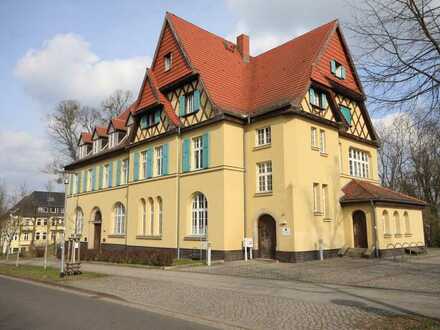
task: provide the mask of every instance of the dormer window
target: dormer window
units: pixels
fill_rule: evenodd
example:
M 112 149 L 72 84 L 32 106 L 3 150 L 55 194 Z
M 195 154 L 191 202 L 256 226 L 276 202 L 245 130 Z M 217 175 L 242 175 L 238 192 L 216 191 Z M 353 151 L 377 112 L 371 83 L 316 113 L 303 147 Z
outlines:
M 109 148 L 113 148 L 115 146 L 119 143 L 119 136 L 118 132 L 114 132 L 109 135 Z
M 332 60 L 330 63 L 331 73 L 340 79 L 345 79 L 346 77 L 346 71 L 343 65 L 336 61 L 337 60 Z
M 142 116 L 140 120 L 140 125 L 141 129 L 144 129 L 150 127 L 159 123 L 160 119 L 160 111 L 152 111 Z
M 321 109 L 327 109 L 328 105 L 326 94 L 321 90 L 316 89 L 311 87 L 309 90 L 309 101 L 311 105 L 317 107 Z
M 169 53 L 164 56 L 164 70 L 167 71 L 171 69 L 172 63 L 172 55 L 173 54 Z
M 88 150 L 88 146 L 86 144 L 79 146 L 79 158 L 83 158 L 87 156 Z
M 102 144 L 102 140 L 101 139 L 97 139 L 93 141 L 93 152 L 94 154 L 99 152 L 100 151 L 101 151 Z

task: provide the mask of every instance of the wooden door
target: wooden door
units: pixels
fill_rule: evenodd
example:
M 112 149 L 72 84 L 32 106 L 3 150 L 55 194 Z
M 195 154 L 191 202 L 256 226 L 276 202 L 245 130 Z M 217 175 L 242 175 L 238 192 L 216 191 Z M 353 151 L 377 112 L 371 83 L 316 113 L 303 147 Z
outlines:
M 364 212 L 362 211 L 356 211 L 353 215 L 353 225 L 354 247 L 357 248 L 368 248 L 367 234 L 366 217 Z
M 94 226 L 94 249 L 96 250 L 100 250 L 101 238 L 101 223 L 95 223 Z
M 276 228 L 275 221 L 272 217 L 268 215 L 263 215 L 265 216 L 260 217 L 258 224 L 258 236 L 259 254 L 260 258 L 275 258 L 276 246 Z

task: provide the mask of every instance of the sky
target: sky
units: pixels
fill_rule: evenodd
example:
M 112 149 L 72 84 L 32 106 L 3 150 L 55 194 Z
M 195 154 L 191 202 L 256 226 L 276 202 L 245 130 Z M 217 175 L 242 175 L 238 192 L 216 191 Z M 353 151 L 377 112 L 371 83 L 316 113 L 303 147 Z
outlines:
M 1 0 L 0 5 L 0 104 L 0 178 L 11 191 L 24 183 L 29 190 L 44 190 L 54 178 L 42 172 L 54 155 L 53 145 L 47 133 L 47 115 L 60 100 L 75 99 L 86 105 L 95 106 L 117 89 L 130 90 L 137 96 L 145 69 L 151 62 L 166 12 L 171 12 L 209 31 L 233 41 L 241 32 L 250 35 L 251 54 L 256 55 L 320 25 L 337 18 L 344 24 L 350 20 L 351 10 L 344 0 L 284 0 L 277 0 L 159 1 L 127 0 L 123 1 L 79 0 L 72 1 L 64 0 Z M 55 186 L 58 191 L 63 187 Z

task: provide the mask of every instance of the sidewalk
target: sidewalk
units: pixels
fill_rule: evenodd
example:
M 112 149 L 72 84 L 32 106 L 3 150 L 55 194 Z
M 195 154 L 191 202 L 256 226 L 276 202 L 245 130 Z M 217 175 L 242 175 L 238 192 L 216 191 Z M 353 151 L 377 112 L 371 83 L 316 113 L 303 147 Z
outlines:
M 73 287 L 114 295 L 126 300 L 146 307 L 159 308 L 165 311 L 217 321 L 219 325 L 225 324 L 255 329 L 271 328 L 282 329 L 296 328 L 319 329 L 352 329 L 363 328 L 362 324 L 367 324 L 382 320 L 387 317 L 404 314 L 413 314 L 439 318 L 440 296 L 396 290 L 387 290 L 324 284 L 237 277 L 177 271 L 168 271 L 89 263 L 83 263 L 82 267 L 84 271 L 103 273 L 111 276 L 97 279 L 74 281 L 68 284 Z M 34 264 L 42 261 L 27 259 L 26 263 Z

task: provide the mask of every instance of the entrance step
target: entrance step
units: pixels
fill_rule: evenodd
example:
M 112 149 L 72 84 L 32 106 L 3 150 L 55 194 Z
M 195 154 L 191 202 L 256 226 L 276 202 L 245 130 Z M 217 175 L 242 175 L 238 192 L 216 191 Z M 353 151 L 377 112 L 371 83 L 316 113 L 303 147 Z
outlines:
M 349 248 L 346 254 L 344 255 L 351 257 L 356 257 L 360 258 L 364 256 L 364 255 L 367 250 L 366 248 Z
M 260 258 L 255 258 L 254 260 L 256 261 L 270 263 L 277 263 L 280 261 L 276 259 Z

